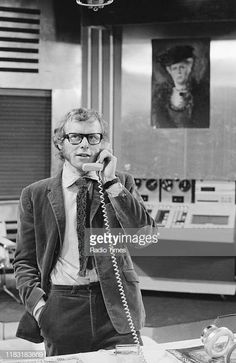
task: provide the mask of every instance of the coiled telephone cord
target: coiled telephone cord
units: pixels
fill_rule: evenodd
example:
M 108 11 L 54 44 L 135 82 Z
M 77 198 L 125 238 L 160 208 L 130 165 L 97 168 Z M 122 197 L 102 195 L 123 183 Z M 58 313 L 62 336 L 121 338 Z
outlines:
M 142 363 L 147 363 L 141 346 L 135 329 L 133 321 L 128 304 L 125 293 L 123 285 L 120 274 L 119 268 L 116 257 L 112 242 L 110 242 L 109 250 L 111 255 L 112 263 L 116 279 L 120 295 L 123 306 L 127 319 L 134 342 L 137 345 L 139 354 L 142 360 Z M 109 224 L 109 221 L 106 209 L 103 187 L 101 179 L 101 173 L 99 173 L 98 185 L 99 189 L 101 204 L 103 216 L 104 217 L 105 229 L 108 234 L 112 233 L 111 232 Z

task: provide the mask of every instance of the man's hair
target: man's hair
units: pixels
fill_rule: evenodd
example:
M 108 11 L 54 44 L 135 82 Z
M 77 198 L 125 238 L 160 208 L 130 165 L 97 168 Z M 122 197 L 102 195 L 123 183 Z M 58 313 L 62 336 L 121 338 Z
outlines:
M 98 120 L 101 126 L 101 131 L 104 140 L 108 140 L 108 125 L 100 113 L 99 114 L 96 110 L 83 108 L 76 108 L 67 113 L 61 120 L 57 126 L 54 130 L 53 140 L 54 144 L 59 150 L 59 154 L 61 159 L 64 159 L 63 154 L 57 145 L 61 145 L 65 137 L 65 125 L 69 122 L 75 121 L 76 122 L 86 122 L 91 119 Z

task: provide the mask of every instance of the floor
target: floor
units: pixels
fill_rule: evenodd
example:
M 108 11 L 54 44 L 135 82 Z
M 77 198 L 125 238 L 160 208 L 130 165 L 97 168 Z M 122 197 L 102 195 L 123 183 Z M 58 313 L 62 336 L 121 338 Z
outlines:
M 222 295 L 203 294 L 177 293 L 150 291 L 142 291 L 144 304 L 146 311 L 146 327 L 160 327 L 185 324 L 208 320 L 213 321 L 218 316 L 236 313 L 236 296 L 228 295 L 220 296 Z M 233 320 L 231 316 L 230 319 L 236 323 L 236 316 Z

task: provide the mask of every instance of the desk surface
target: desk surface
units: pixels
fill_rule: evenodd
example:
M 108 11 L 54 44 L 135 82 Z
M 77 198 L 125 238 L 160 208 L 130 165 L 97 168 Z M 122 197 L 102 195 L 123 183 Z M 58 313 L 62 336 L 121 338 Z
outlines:
M 33 363 L 127 363 L 137 363 L 137 356 L 133 361 L 129 355 L 125 361 L 120 355 L 118 359 L 113 350 L 108 351 L 104 350 L 99 350 L 101 351 L 66 355 L 52 357 L 48 357 L 44 359 L 38 359 L 36 354 L 33 360 Z M 142 335 L 143 343 L 144 343 L 143 350 L 146 361 L 146 363 L 179 363 L 180 361 L 173 356 L 166 352 L 166 349 L 174 349 L 183 348 L 201 345 L 200 339 L 189 340 L 159 344 L 150 338 Z M 32 360 L 19 358 L 17 359 L 9 359 L 5 360 L 0 358 L 0 363 L 4 362 L 15 363 L 32 363 Z M 17 351 L 22 353 L 24 350 L 17 349 Z M 13 351 L 11 346 L 9 350 Z
M 150 338 L 146 337 L 142 337 L 144 342 L 143 352 L 147 363 L 173 363 L 180 362 L 173 356 L 172 356 L 166 352 L 166 349 L 184 348 L 188 347 L 201 345 L 200 339 L 189 340 L 159 344 L 155 342 Z M 126 363 L 126 361 L 121 359 L 119 360 L 113 351 L 99 350 L 101 351 L 80 354 L 64 356 L 47 358 L 44 362 L 58 362 L 63 363 L 63 358 L 65 359 L 64 362 L 73 363 Z M 132 363 L 137 362 L 137 360 L 127 359 L 127 363 Z

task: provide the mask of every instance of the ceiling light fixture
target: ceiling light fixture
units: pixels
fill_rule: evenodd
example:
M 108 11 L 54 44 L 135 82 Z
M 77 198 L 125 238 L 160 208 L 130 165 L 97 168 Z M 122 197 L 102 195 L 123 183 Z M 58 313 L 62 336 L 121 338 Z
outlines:
M 76 3 L 79 5 L 87 7 L 90 9 L 94 9 L 92 10 L 96 11 L 101 8 L 105 8 L 103 7 L 110 4 L 115 0 L 76 0 Z

